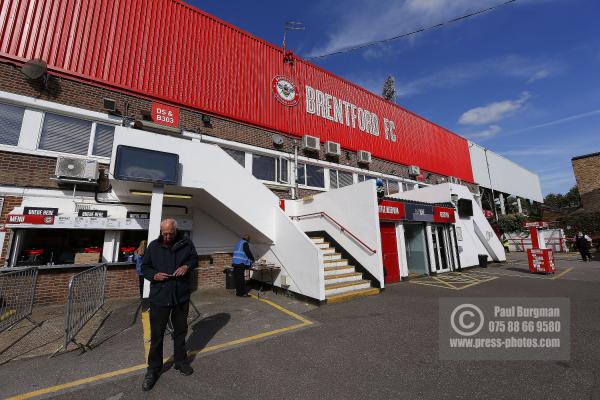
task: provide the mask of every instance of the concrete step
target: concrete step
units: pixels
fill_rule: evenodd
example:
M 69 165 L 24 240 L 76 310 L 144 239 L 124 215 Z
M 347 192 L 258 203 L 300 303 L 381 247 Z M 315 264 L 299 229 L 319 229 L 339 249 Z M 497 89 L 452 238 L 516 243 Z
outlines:
M 321 243 L 325 243 L 325 239 L 322 237 L 314 237 L 310 238 L 311 241 L 316 244 Z
M 331 245 L 327 242 L 324 242 L 320 243 L 315 243 L 315 244 L 317 247 L 322 249 L 323 248 L 329 248 L 330 246 Z
M 371 282 L 368 280 L 357 280 L 357 281 L 328 284 L 325 285 L 325 297 L 336 295 L 353 291 L 357 290 L 366 289 L 371 287 Z
M 331 275 L 325 275 L 325 286 L 338 283 L 349 282 L 359 281 L 363 279 L 362 273 L 356 272 L 350 272 L 352 273 L 347 273 Z
M 352 273 L 356 272 L 354 267 L 349 265 L 343 265 L 341 266 L 329 267 L 325 267 L 324 269 L 324 273 L 325 277 L 333 275 L 341 274 L 345 274 Z
M 325 253 L 327 254 L 323 254 L 323 259 L 326 260 L 330 261 L 331 260 L 340 260 L 342 256 L 340 253 Z
M 329 247 L 327 248 L 322 248 L 320 249 L 323 254 L 332 254 L 336 252 L 336 249 L 334 248 Z
M 357 290 L 327 297 L 326 298 L 326 303 L 328 304 L 346 301 L 350 300 L 355 298 L 368 296 L 375 295 L 380 293 L 380 289 L 376 288 L 370 288 L 366 289 Z
M 324 258 L 323 265 L 325 267 L 344 266 L 348 265 L 348 260 L 346 259 L 332 259 Z

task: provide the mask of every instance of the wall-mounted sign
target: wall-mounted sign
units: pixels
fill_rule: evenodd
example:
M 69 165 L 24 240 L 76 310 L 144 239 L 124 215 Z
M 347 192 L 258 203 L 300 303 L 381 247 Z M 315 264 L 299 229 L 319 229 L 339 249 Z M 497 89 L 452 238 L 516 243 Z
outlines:
M 126 218 L 139 219 L 149 219 L 150 213 L 148 212 L 144 212 L 128 211 L 126 217 Z
M 293 81 L 289 78 L 285 76 L 280 75 L 274 77 L 272 81 L 272 89 L 276 99 L 281 103 L 286 106 L 294 106 L 298 104 L 299 99 L 299 95 L 297 87 Z
M 445 207 L 433 207 L 434 215 L 434 222 L 445 223 L 454 223 L 455 221 L 455 211 L 453 208 Z
M 24 214 L 27 215 L 37 215 L 50 216 L 54 216 L 58 215 L 58 208 L 35 207 L 34 207 L 24 207 Z
M 429 205 L 408 203 L 406 205 L 405 203 L 406 220 L 411 221 L 420 221 L 433 222 L 433 206 Z
M 104 218 L 108 217 L 107 216 L 107 210 L 83 210 L 83 209 L 78 211 L 78 216 L 81 217 Z
M 11 214 L 13 215 L 8 215 L 7 220 L 7 224 L 24 224 L 45 225 L 50 225 L 54 223 L 54 216 L 50 215 L 31 215 L 15 214 Z
M 524 224 L 525 228 L 546 228 L 548 227 L 548 223 L 543 221 L 535 221 L 531 222 L 527 222 Z
M 399 202 L 386 200 L 379 201 L 379 216 L 380 220 L 396 221 L 400 220 L 405 219 L 405 208 L 403 203 Z
M 163 125 L 174 127 L 179 127 L 179 109 L 175 107 L 153 102 L 152 105 L 152 110 L 151 117 L 154 122 Z

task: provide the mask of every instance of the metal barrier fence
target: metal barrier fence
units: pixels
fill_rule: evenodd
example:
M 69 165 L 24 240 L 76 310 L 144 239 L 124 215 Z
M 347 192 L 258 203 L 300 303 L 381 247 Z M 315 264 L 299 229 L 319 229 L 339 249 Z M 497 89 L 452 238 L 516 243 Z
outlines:
M 40 325 L 31 319 L 38 273 L 36 266 L 18 271 L 6 273 L 0 273 L 0 333 L 12 327 L 24 319 L 26 319 L 36 326 Z
M 89 269 L 73 276 L 70 281 L 68 288 L 64 330 L 64 350 L 72 342 L 81 347 L 86 347 L 75 341 L 75 337 L 93 316 L 103 307 L 105 299 L 105 292 L 107 265 L 103 264 Z

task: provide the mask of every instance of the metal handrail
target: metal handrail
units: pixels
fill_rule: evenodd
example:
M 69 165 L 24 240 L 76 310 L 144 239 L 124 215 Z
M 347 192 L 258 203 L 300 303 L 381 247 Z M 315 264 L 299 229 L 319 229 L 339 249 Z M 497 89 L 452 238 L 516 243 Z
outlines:
M 325 217 L 328 219 L 340 228 L 342 232 L 345 232 L 367 249 L 372 253 L 370 254 L 375 254 L 377 250 L 375 250 L 370 247 L 359 238 L 346 228 L 337 221 L 332 217 L 325 212 L 318 212 L 314 213 L 296 216 L 289 216 L 292 220 L 294 219 L 298 220 L 306 218 L 311 218 L 317 216 L 321 217 Z

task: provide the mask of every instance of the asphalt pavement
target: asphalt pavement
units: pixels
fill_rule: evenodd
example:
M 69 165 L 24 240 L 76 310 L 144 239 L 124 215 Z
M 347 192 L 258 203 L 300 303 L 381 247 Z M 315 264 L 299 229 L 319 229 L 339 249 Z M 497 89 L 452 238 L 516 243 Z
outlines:
M 438 275 L 444 283 L 431 285 L 410 281 L 389 285 L 382 294 L 342 303 L 317 307 L 280 295 L 269 295 L 269 303 L 255 298 L 235 299 L 228 293 L 214 294 L 217 299 L 198 304 L 202 314 L 191 334 L 200 337 L 191 347 L 202 350 L 193 359 L 194 375 L 186 377 L 171 369 L 165 371 L 154 389 L 148 393 L 140 391 L 143 375 L 143 345 L 140 332 L 126 336 L 115 336 L 94 350 L 81 355 L 73 352 L 51 359 L 39 357 L 12 362 L 0 366 L 0 395 L 4 397 L 39 390 L 38 397 L 52 397 L 60 399 L 282 399 L 399 399 L 600 399 L 600 262 L 583 263 L 573 256 L 559 257 L 556 275 L 529 275 L 522 256 L 511 255 L 508 263 L 467 271 L 464 278 L 446 278 L 452 275 Z M 440 361 L 438 354 L 438 302 L 440 297 L 568 297 L 571 302 L 571 359 L 563 361 Z

